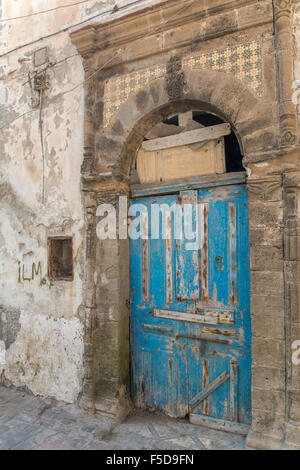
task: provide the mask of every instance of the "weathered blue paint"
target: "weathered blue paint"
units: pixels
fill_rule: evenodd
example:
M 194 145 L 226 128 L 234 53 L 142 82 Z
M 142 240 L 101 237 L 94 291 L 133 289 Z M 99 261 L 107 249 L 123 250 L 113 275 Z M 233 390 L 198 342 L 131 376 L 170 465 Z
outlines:
M 238 172 L 236 173 L 230 173 L 222 175 L 213 175 L 197 177 L 185 178 L 183 182 L 178 182 L 174 183 L 170 182 L 164 183 L 152 183 L 140 185 L 140 184 L 131 186 L 132 198 L 153 195 L 153 194 L 160 195 L 174 193 L 178 193 L 179 191 L 196 189 L 213 187 L 245 183 L 246 179 L 245 172 Z
M 175 194 L 143 197 L 133 200 L 148 207 L 149 227 L 151 223 L 151 206 L 155 203 L 170 204 L 196 201 L 200 204 L 198 224 L 201 235 L 196 251 L 186 251 L 186 244 L 197 240 L 174 240 L 174 225 L 171 240 L 163 240 L 161 224 L 158 239 L 131 240 L 131 305 L 132 393 L 135 404 L 140 407 L 163 410 L 171 416 L 182 417 L 188 414 L 211 423 L 240 423 L 249 424 L 251 420 L 251 364 L 249 250 L 248 201 L 245 184 L 221 185 L 219 181 L 215 187 L 182 190 L 182 185 Z M 193 224 L 197 220 L 193 211 Z

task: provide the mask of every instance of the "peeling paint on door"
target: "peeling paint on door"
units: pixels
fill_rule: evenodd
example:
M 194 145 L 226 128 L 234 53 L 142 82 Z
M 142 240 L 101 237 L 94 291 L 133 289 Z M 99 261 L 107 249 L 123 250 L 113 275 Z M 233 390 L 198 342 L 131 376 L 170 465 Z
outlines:
M 249 300 L 250 296 L 249 267 L 248 214 L 247 194 L 244 185 L 234 185 L 228 188 L 212 188 L 182 192 L 179 199 L 182 204 L 187 203 L 200 204 L 199 230 L 201 234 L 197 250 L 187 250 L 188 239 L 176 240 L 172 237 L 166 250 L 160 227 L 160 239 L 149 239 L 149 301 L 141 297 L 139 285 L 142 271 L 143 240 L 131 240 L 131 278 L 132 300 L 131 329 L 132 351 L 132 381 L 133 399 L 139 407 L 164 410 L 169 416 L 183 417 L 189 414 L 192 421 L 201 424 L 201 420 L 216 427 L 224 427 L 227 422 L 238 432 L 244 433 L 247 426 L 251 421 L 251 396 L 250 391 L 251 375 L 250 324 Z M 173 205 L 179 197 L 174 194 L 154 198 L 159 203 Z M 150 195 L 137 200 L 148 208 L 149 220 L 154 197 Z M 148 360 L 146 377 L 143 362 L 146 353 Z M 151 388 L 147 389 L 148 382 L 151 375 Z M 193 216 L 194 225 L 197 219 Z

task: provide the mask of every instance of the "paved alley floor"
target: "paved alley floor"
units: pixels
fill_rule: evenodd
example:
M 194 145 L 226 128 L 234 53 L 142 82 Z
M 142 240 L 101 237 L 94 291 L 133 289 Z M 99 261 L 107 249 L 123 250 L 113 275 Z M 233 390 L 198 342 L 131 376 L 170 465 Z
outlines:
M 76 406 L 34 396 L 19 390 L 0 386 L 0 450 L 10 449 L 23 450 L 127 450 L 239 450 L 244 448 L 245 439 L 241 436 L 197 426 L 191 424 L 186 420 L 176 420 L 157 413 L 151 413 L 136 411 L 131 414 L 125 422 L 117 424 L 104 416 L 90 414 L 80 409 Z

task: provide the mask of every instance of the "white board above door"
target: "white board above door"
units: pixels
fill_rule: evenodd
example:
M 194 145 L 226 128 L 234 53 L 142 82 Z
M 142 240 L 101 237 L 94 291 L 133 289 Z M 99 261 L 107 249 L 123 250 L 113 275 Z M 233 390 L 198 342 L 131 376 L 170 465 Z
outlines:
M 174 135 L 159 138 L 146 141 L 143 142 L 142 147 L 144 150 L 151 151 L 156 151 L 180 146 L 189 145 L 195 143 L 217 139 L 224 136 L 231 134 L 231 127 L 229 123 L 224 123 L 213 126 L 206 127 L 189 131 Z

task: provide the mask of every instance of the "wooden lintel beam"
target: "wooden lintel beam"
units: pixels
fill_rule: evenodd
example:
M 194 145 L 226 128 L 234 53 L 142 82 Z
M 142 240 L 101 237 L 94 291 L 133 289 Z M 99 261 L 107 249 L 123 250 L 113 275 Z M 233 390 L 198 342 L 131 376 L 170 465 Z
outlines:
M 166 137 L 159 138 L 143 142 L 142 147 L 145 150 L 149 151 L 162 150 L 162 149 L 175 147 L 216 139 L 231 133 L 231 127 L 229 123 L 226 123 L 185 132 L 178 134 Z

